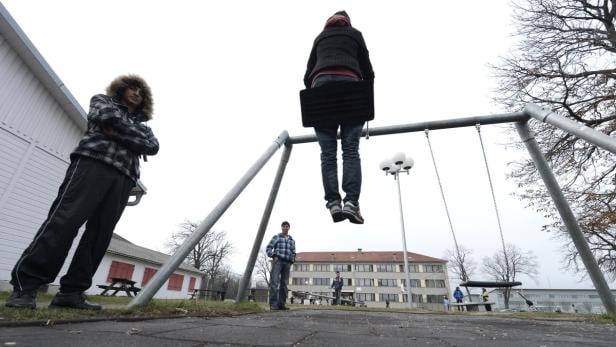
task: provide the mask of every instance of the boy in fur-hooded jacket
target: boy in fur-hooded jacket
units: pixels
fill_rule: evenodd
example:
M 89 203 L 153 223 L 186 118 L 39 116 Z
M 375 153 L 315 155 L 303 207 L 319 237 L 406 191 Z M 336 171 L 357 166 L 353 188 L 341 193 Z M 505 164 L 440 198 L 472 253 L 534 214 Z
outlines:
M 153 103 L 150 88 L 140 76 L 126 75 L 115 79 L 106 90 L 106 95 L 96 95 L 91 98 L 87 131 L 71 155 L 71 163 L 47 217 L 31 242 L 17 262 L 11 274 L 14 291 L 5 304 L 7 307 L 36 308 L 36 292 L 39 287 L 54 281 L 66 259 L 68 252 L 81 225 L 86 223 L 86 227 L 67 272 L 60 280 L 60 290 L 51 302 L 50 307 L 67 307 L 80 309 L 99 310 L 100 306 L 87 302 L 82 293 L 92 285 L 92 278 L 98 267 L 110 242 L 116 224 L 120 218 L 128 200 L 129 194 L 139 178 L 139 158 L 157 154 L 159 147 L 158 141 L 150 129 L 144 122 L 151 119 Z

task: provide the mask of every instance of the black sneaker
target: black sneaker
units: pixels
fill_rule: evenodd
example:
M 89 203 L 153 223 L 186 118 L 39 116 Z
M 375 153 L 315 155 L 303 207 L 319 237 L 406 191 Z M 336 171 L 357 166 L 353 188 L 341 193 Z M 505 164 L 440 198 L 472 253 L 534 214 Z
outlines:
M 36 309 L 36 291 L 22 291 L 14 290 L 10 297 L 5 301 L 5 307 L 16 308 L 21 308 Z
M 281 306 L 277 309 L 282 310 L 289 310 L 291 309 L 285 306 Z
M 335 200 L 337 201 L 328 202 L 326 206 L 329 210 L 333 220 L 336 223 L 340 222 L 346 219 L 347 218 L 343 213 L 340 200 Z
M 357 202 L 346 201 L 344 205 L 342 212 L 344 215 L 351 223 L 356 224 L 363 224 L 364 220 L 362 216 L 361 215 L 359 207 Z
M 270 306 L 270 311 L 277 311 L 281 309 L 277 306 Z
M 71 308 L 85 310 L 101 310 L 101 306 L 96 304 L 89 303 L 86 299 L 84 294 L 80 292 L 70 293 L 66 293 L 58 292 L 54 297 L 50 303 L 49 308 Z

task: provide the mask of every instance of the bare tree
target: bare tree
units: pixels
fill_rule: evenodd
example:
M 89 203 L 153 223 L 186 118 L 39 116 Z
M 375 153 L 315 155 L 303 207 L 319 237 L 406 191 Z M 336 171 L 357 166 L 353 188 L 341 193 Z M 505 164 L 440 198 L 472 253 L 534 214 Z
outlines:
M 453 250 L 447 249 L 445 252 L 446 259 L 448 259 L 450 266 L 448 266 L 449 270 L 459 279 L 463 282 L 470 280 L 472 278 L 477 266 L 475 261 L 471 258 L 472 250 L 467 248 L 462 245 L 458 245 L 458 253 L 455 249 Z M 469 290 L 467 286 L 466 290 L 468 299 L 471 300 L 471 295 Z
M 200 289 L 204 289 L 211 288 L 214 280 L 225 260 L 232 252 L 232 244 L 226 240 L 226 233 L 223 231 L 209 230 L 191 251 L 187 257 L 186 262 L 205 273 L 201 281 Z M 173 233 L 170 238 L 166 243 L 166 248 L 170 254 L 175 253 L 178 249 L 198 227 L 198 223 L 186 220 L 179 225 L 179 230 Z
M 482 270 L 496 281 L 503 282 L 515 282 L 519 275 L 526 275 L 533 278 L 538 274 L 537 267 L 537 262 L 536 258 L 531 251 L 524 252 L 518 247 L 512 244 L 506 244 L 506 255 L 504 250 L 500 250 L 491 257 L 485 257 L 483 260 Z M 502 288 L 501 291 L 504 298 L 505 308 L 509 308 L 509 301 L 511 293 L 511 288 Z
M 257 281 L 262 280 L 267 285 L 268 289 L 270 285 L 270 277 L 272 268 L 272 264 L 270 259 L 267 255 L 264 249 L 261 249 L 258 256 L 255 267 L 256 273 Z
M 531 102 L 559 112 L 572 119 L 603 133 L 613 136 L 616 129 L 616 33 L 615 25 L 616 0 L 583 1 L 579 0 L 519 0 L 515 7 L 516 35 L 519 39 L 517 47 L 493 69 L 499 83 L 496 100 L 511 111 L 518 111 L 527 103 Z M 616 278 L 616 163 L 612 154 L 544 123 L 534 122 L 532 127 L 538 142 L 556 174 L 595 256 L 603 270 L 609 273 L 612 279 Z M 510 175 L 516 180 L 520 188 L 519 196 L 551 220 L 543 230 L 556 232 L 566 245 L 565 261 L 567 266 L 576 270 L 581 269 L 578 254 L 566 232 L 531 160 L 517 163 Z

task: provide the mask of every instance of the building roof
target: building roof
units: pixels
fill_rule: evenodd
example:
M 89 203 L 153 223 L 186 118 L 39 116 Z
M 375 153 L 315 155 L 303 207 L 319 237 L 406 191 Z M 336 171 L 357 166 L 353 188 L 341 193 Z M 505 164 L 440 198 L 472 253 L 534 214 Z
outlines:
M 380 263 L 403 262 L 404 260 L 403 252 L 399 251 L 371 251 L 335 252 L 330 251 L 328 252 L 301 252 L 296 254 L 296 262 L 347 262 L 356 263 L 367 262 Z M 410 261 L 415 263 L 422 262 L 447 263 L 447 261 L 445 260 L 411 252 L 407 252 Z
M 112 239 L 106 253 L 113 255 L 116 255 L 150 263 L 160 266 L 167 261 L 170 257 L 169 255 L 143 247 L 136 245 L 125 239 L 119 235 L 114 233 Z M 179 267 L 180 270 L 201 275 L 203 273 L 196 268 L 183 262 Z
M 85 130 L 87 124 L 85 111 L 79 104 L 71 93 L 46 61 L 9 13 L 5 7 L 0 3 L 0 34 L 15 51 L 26 65 L 40 81 L 59 104 L 72 119 L 81 129 Z

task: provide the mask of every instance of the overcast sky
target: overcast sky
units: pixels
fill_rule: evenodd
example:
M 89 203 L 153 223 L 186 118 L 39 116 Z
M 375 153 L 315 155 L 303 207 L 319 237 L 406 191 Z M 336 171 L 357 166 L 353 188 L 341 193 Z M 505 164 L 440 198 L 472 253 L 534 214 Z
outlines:
M 504 110 L 491 100 L 496 83 L 488 67 L 513 48 L 510 1 L 492 0 L 421 2 L 399 1 L 378 2 L 372 1 L 129 1 L 7 0 L 1 1 L 86 111 L 91 95 L 102 92 L 117 74 L 136 73 L 144 77 L 153 90 L 155 105 L 154 119 L 150 124 L 161 143 L 160 153 L 142 166 L 142 179 L 149 191 L 138 206 L 127 208 L 115 231 L 138 245 L 162 251 L 165 241 L 184 219 L 201 221 L 271 143 L 285 128 L 292 135 L 312 134 L 312 129 L 302 128 L 298 94 L 314 37 L 321 31 L 326 19 L 337 10 L 345 9 L 366 40 L 375 73 L 375 98 L 376 118 L 371 127 L 499 113 Z M 360 203 L 366 223 L 360 226 L 346 222 L 333 224 L 324 204 L 317 143 L 295 145 L 265 237 L 264 244 L 278 231 L 281 220 L 288 220 L 299 251 L 386 251 L 401 250 L 401 232 L 395 181 L 378 170 L 380 161 L 401 150 L 414 158 L 416 165 L 401 181 L 408 250 L 437 258 L 454 245 L 423 133 L 373 137 L 360 143 L 364 181 Z M 501 246 L 479 142 L 474 128 L 433 131 L 431 137 L 458 241 L 472 250 L 478 263 Z M 562 243 L 539 229 L 547 221 L 513 196 L 516 183 L 506 179 L 510 162 L 528 155 L 504 146 L 513 139 L 505 132 L 506 126 L 482 127 L 497 196 L 505 240 L 535 254 L 540 265 L 537 281 L 521 278 L 527 288 L 593 288 L 589 282 L 561 269 Z M 236 250 L 229 261 L 236 272 L 243 272 L 280 157 L 280 150 L 213 228 L 226 231 Z M 488 279 L 478 270 L 475 279 Z

